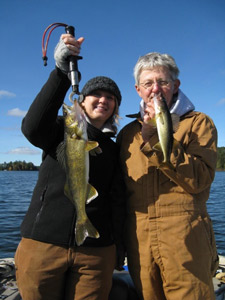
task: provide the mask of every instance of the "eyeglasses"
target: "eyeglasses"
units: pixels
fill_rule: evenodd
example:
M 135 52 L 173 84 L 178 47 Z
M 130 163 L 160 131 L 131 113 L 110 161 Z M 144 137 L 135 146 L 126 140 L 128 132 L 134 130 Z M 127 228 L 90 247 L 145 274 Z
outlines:
M 152 89 L 153 88 L 153 84 L 154 86 L 157 82 L 157 85 L 163 88 L 164 87 L 168 87 L 169 85 L 173 80 L 159 80 L 161 79 L 154 81 L 147 81 L 143 83 L 140 83 L 141 86 L 148 90 Z

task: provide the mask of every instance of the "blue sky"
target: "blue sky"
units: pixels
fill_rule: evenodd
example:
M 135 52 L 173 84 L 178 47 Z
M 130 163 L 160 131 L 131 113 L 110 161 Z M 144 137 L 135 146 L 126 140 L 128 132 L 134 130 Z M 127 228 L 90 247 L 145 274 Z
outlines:
M 225 38 L 225 0 L 163 0 L 159 1 L 143 0 L 135 1 L 129 0 L 84 0 L 80 1 L 56 0 L 0 0 L 0 34 L 1 38 L 0 61 L 0 163 L 18 160 L 23 160 L 39 165 L 41 161 L 41 150 L 31 145 L 22 134 L 20 129 L 22 119 L 36 95 L 44 84 L 54 66 L 53 52 L 61 34 L 65 31 L 61 26 L 52 32 L 47 53 L 48 59 L 48 64 L 45 68 L 42 61 L 41 42 L 43 33 L 46 27 L 55 22 L 62 22 L 75 27 L 76 37 L 84 36 L 85 40 L 83 44 L 81 54 L 84 58 L 78 63 L 82 78 L 80 89 L 90 77 L 101 75 L 108 76 L 115 80 L 120 87 L 123 99 L 120 109 L 121 120 L 120 128 L 130 121 L 124 115 L 137 112 L 139 108 L 139 99 L 134 87 L 133 68 L 139 56 L 153 51 L 168 53 L 174 57 L 180 70 L 181 88 L 196 106 L 196 110 L 201 111 L 209 115 L 214 121 L 218 130 L 218 146 L 225 146 Z M 68 96 L 64 101 L 68 103 Z

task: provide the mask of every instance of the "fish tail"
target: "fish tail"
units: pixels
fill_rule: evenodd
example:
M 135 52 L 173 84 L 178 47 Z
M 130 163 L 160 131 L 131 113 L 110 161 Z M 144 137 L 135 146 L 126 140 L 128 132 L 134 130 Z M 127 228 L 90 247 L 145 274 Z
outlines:
M 83 222 L 81 222 L 77 221 L 75 229 L 75 237 L 76 243 L 78 246 L 82 245 L 87 237 L 97 238 L 101 237 L 100 236 L 98 232 L 94 226 L 92 224 L 88 218 Z

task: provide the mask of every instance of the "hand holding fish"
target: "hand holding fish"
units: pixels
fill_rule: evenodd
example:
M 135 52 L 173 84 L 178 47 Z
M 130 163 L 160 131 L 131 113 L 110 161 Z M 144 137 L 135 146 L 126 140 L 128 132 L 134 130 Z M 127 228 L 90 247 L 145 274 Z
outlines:
M 145 114 L 143 118 L 142 133 L 142 135 L 144 143 L 148 142 L 151 137 L 156 131 L 157 130 L 155 126 L 153 126 L 150 122 L 151 119 L 155 117 L 155 112 L 154 105 L 153 101 L 151 101 L 145 104 Z

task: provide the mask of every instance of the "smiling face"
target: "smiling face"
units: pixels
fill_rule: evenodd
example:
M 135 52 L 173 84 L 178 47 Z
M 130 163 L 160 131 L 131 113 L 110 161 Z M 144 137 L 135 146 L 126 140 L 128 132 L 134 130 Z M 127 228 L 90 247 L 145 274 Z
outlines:
M 166 101 L 169 108 L 171 107 L 174 93 L 177 93 L 180 83 L 179 79 L 174 80 L 173 81 L 169 71 L 166 67 L 156 67 L 152 69 L 144 69 L 141 73 L 139 79 L 139 84 L 135 86 L 136 90 L 139 95 L 144 101 L 146 103 L 152 101 L 153 97 L 160 94 L 164 97 Z
M 93 126 L 97 128 L 101 128 L 104 124 L 113 114 L 115 110 L 116 104 L 116 99 L 114 95 L 106 91 L 100 90 L 96 90 L 90 93 L 90 95 L 86 96 L 84 100 L 81 104 L 86 114 L 90 120 Z

